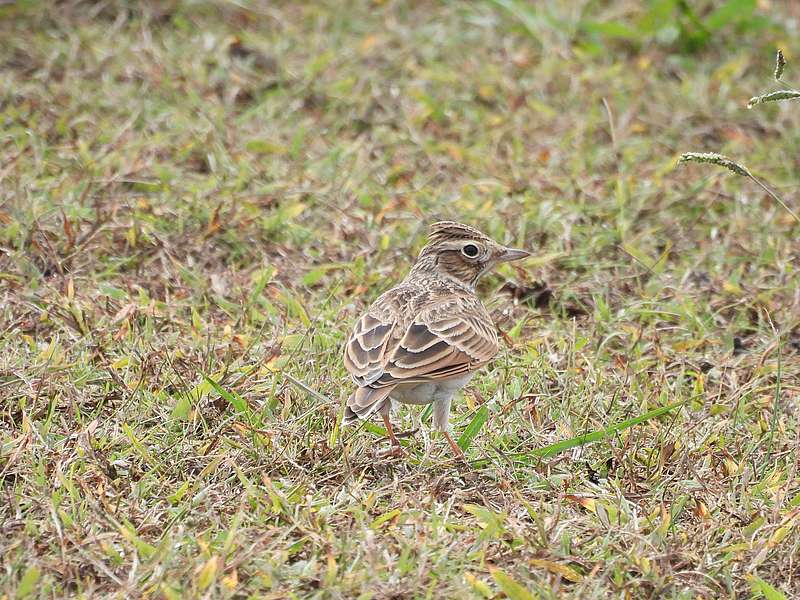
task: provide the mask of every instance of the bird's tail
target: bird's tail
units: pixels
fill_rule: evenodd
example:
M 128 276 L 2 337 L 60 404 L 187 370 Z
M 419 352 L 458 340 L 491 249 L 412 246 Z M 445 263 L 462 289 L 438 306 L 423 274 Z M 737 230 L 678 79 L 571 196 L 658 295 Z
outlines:
M 360 420 L 368 418 L 382 407 L 384 403 L 388 401 L 388 396 L 395 386 L 390 386 L 378 388 L 372 388 L 367 386 L 357 388 L 347 400 L 343 422 L 346 426 Z

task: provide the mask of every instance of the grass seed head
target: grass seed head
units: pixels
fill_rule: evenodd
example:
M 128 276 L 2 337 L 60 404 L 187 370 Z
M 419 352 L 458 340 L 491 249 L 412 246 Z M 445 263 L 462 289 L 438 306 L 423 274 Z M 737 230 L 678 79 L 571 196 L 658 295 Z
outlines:
M 750 172 L 743 166 L 737 163 L 725 156 L 717 153 L 708 153 L 686 152 L 680 156 L 679 164 L 691 162 L 706 163 L 714 164 L 725 168 L 736 174 L 748 177 L 752 176 Z
M 780 81 L 786 65 L 786 61 L 784 56 L 782 50 L 778 49 L 776 56 L 776 64 L 774 73 L 774 77 L 776 81 Z
M 800 98 L 800 91 L 794 90 L 780 90 L 778 91 L 772 92 L 758 96 L 752 97 L 748 102 L 747 107 L 750 108 L 758 104 L 769 102 L 796 99 Z

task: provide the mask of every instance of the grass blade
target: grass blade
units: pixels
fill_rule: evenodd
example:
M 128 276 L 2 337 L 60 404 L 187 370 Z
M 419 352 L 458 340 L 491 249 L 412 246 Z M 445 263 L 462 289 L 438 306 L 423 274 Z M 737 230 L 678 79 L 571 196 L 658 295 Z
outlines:
M 570 449 L 590 443 L 600 441 L 624 430 L 669 413 L 684 405 L 686 401 L 682 400 L 678 402 L 651 410 L 642 415 L 619 422 L 604 429 L 594 431 L 549 445 L 523 455 L 543 458 L 550 457 Z
M 466 450 L 470 445 L 488 419 L 489 415 L 489 411 L 487 405 L 482 405 L 478 410 L 473 418 L 458 439 L 457 444 L 462 450 Z
M 651 410 L 637 417 L 630 418 L 603 429 L 590 432 L 551 444 L 526 453 L 507 454 L 506 458 L 548 458 L 576 447 L 603 440 L 619 432 L 624 430 L 669 413 L 683 406 L 688 400 L 683 400 Z M 476 467 L 480 467 L 490 462 L 488 459 L 481 459 L 470 463 Z
M 753 591 L 756 595 L 755 597 L 761 596 L 767 600 L 787 600 L 787 597 L 780 591 L 764 580 L 756 576 L 750 576 L 750 584 Z
M 516 581 L 502 570 L 498 569 L 491 569 L 490 572 L 495 581 L 505 595 L 511 600 L 535 600 L 536 596 L 524 586 Z
M 235 409 L 239 414 L 246 414 L 249 412 L 247 403 L 242 397 L 235 393 L 230 392 L 224 388 L 216 381 L 206 374 L 202 374 L 206 382 L 213 387 L 213 389 Z

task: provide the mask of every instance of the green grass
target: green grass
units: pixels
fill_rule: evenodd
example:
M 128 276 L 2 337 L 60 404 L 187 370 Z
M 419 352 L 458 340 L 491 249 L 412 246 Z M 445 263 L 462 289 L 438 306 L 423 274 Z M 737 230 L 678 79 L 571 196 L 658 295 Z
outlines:
M 742 162 L 799 212 L 800 109 L 793 102 L 745 107 L 749 98 L 769 90 L 776 46 L 786 54 L 785 82 L 800 81 L 799 12 L 790 2 L 649 3 L 473 2 L 270 3 L 236 2 L 91 3 L 72 0 L 57 5 L 23 1 L 0 10 L 0 598 L 124 597 L 329 598 L 791 598 L 800 595 L 800 291 L 800 224 L 755 183 L 710 166 L 676 166 L 683 151 L 718 152 Z M 453 426 L 471 466 L 458 465 L 417 408 L 402 409 L 396 418 L 409 459 L 375 458 L 388 443 L 378 423 L 341 429 L 341 402 L 352 390 L 341 361 L 341 347 L 355 318 L 378 294 L 402 278 L 423 242 L 427 224 L 444 216 L 474 224 L 502 241 L 531 249 L 536 257 L 488 276 L 479 290 L 508 341 L 496 362 L 476 376 L 454 408 Z

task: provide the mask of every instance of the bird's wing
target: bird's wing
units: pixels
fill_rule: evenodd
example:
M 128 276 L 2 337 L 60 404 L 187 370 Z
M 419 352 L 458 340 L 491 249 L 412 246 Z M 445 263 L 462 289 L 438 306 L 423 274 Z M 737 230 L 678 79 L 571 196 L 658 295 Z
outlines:
M 476 297 L 461 296 L 444 299 L 422 310 L 408 327 L 400 340 L 385 357 L 384 372 L 375 383 L 382 385 L 391 385 L 402 382 L 421 382 L 442 379 L 474 371 L 491 360 L 497 354 L 499 347 L 496 331 L 490 316 Z
M 351 375 L 356 384 L 363 387 L 371 384 L 381 377 L 384 372 L 383 366 L 385 353 L 393 338 L 397 337 L 396 331 L 399 319 L 399 315 L 389 306 L 385 306 L 378 300 L 357 322 L 345 348 L 344 361 L 346 368 Z
M 496 332 L 490 316 L 477 298 L 466 296 L 459 296 L 439 300 L 424 307 L 413 318 L 404 320 L 388 311 L 370 311 L 359 320 L 346 348 L 345 365 L 359 386 L 379 387 L 392 386 L 402 383 L 424 382 L 447 378 L 473 371 L 489 361 L 495 356 L 499 348 Z

